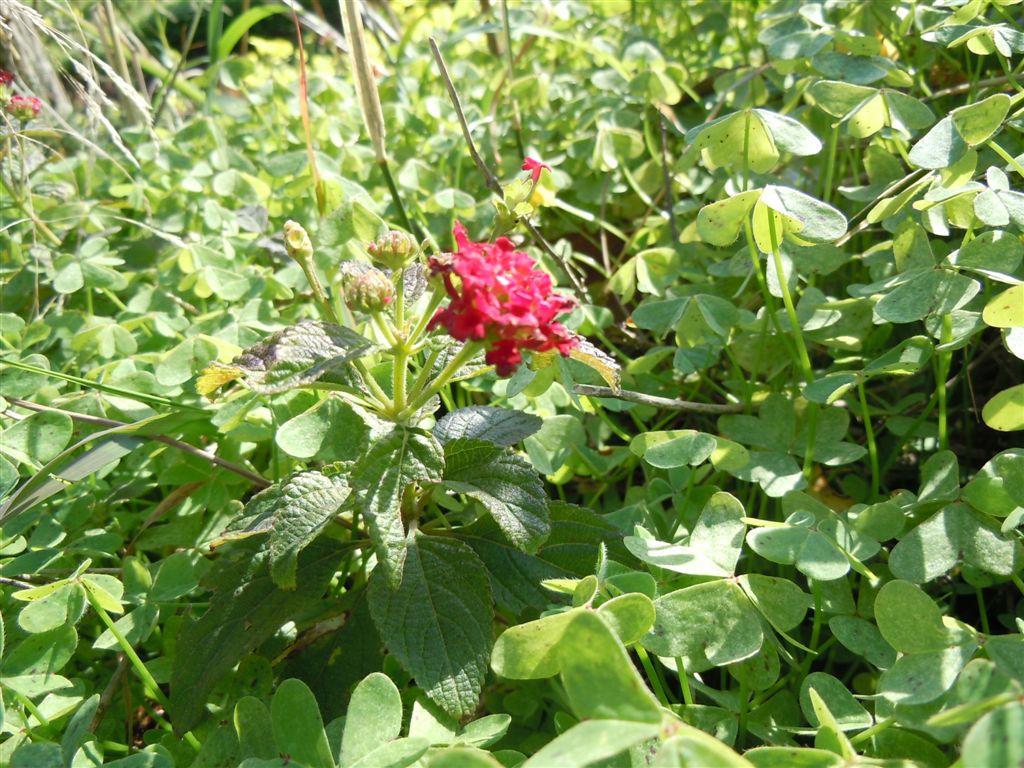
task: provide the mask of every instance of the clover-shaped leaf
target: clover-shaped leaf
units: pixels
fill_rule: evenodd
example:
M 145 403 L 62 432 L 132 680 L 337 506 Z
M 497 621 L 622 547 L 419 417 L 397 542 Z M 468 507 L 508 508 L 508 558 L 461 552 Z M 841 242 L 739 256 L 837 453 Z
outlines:
M 1007 94 L 996 94 L 976 103 L 955 109 L 946 117 L 939 121 L 912 149 L 909 155 L 910 161 L 919 168 L 934 169 L 947 168 L 964 156 L 968 149 L 984 143 L 998 130 L 1006 116 L 1012 101 Z
M 774 229 L 776 247 L 785 239 L 798 245 L 831 242 L 845 234 L 847 227 L 846 217 L 835 208 L 799 191 L 786 187 L 769 185 L 760 190 L 752 190 L 703 207 L 698 213 L 697 228 L 702 239 L 712 245 L 725 246 L 735 241 L 750 215 L 755 242 L 762 252 L 769 253 L 773 247 L 772 229 Z
M 930 108 L 922 102 L 898 91 L 870 88 L 849 83 L 824 80 L 816 83 L 809 89 L 808 95 L 818 107 L 834 117 L 842 118 L 841 123 L 849 135 L 858 138 L 867 138 L 887 127 L 904 138 L 908 138 L 911 134 L 932 124 L 935 118 Z
M 820 140 L 799 122 L 793 119 L 765 109 L 750 109 L 730 114 L 690 130 L 686 136 L 686 141 L 702 151 L 703 162 L 711 168 L 723 166 L 735 167 L 743 162 L 744 154 L 749 168 L 756 173 L 766 173 L 776 166 L 782 151 L 802 156 L 813 155 L 820 151 L 822 147 Z

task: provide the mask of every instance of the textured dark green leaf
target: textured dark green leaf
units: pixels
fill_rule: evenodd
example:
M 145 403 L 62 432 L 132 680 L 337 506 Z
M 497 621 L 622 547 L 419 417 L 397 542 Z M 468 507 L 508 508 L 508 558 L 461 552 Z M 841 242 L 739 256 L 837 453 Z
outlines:
M 258 549 L 251 540 L 240 542 L 218 560 L 205 581 L 213 593 L 209 607 L 199 620 L 187 623 L 179 634 L 171 676 L 171 711 L 176 731 L 183 734 L 198 723 L 203 715 L 208 694 L 220 679 L 247 653 L 257 647 L 289 620 L 318 604 L 340 557 L 337 545 L 315 542 L 299 555 L 295 592 L 282 590 L 274 584 L 269 567 L 270 553 Z
M 441 483 L 444 466 L 442 447 L 433 435 L 401 426 L 395 426 L 390 432 L 378 439 L 353 469 L 350 480 L 353 490 L 360 505 L 386 579 L 391 586 L 397 586 L 401 576 L 406 550 L 405 531 L 401 515 L 401 497 L 407 487 L 416 482 Z
M 543 421 L 539 417 L 521 411 L 490 406 L 468 406 L 446 414 L 438 421 L 433 430 L 435 437 L 442 443 L 459 438 L 474 438 L 488 441 L 500 446 L 511 446 L 531 435 L 541 428 Z
M 344 475 L 340 473 L 328 474 L 318 471 L 307 471 L 294 474 L 283 481 L 259 493 L 250 500 L 238 518 L 232 521 L 222 535 L 221 540 L 232 540 L 258 534 L 268 534 L 266 548 L 269 554 L 271 573 L 277 585 L 288 590 L 294 588 L 298 553 L 311 542 L 337 513 L 348 497 L 350 491 Z
M 372 345 L 366 337 L 348 328 L 323 321 L 306 321 L 277 332 L 245 350 L 228 365 L 215 363 L 205 370 L 196 385 L 201 394 L 208 394 L 224 383 L 239 377 L 253 390 L 261 394 L 273 394 L 312 384 L 318 381 L 340 384 L 356 385 L 348 366 L 352 361 L 366 354 Z
M 510 450 L 481 439 L 457 438 L 447 442 L 444 447 L 445 461 L 444 486 L 449 490 L 477 499 L 496 520 L 510 542 L 526 552 L 535 552 L 550 532 L 546 493 L 541 479 L 530 463 Z
M 370 609 L 383 639 L 391 652 L 415 678 L 418 685 L 439 705 L 453 717 L 460 718 L 476 710 L 491 648 L 492 606 L 486 569 L 467 544 L 448 538 L 426 536 L 417 531 L 407 539 L 405 561 L 400 582 L 393 590 L 385 578 L 375 571 L 369 586 Z

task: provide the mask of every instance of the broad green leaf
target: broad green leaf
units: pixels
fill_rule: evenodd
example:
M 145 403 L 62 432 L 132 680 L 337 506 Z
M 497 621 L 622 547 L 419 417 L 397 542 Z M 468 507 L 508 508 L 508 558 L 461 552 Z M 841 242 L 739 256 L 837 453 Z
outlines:
M 753 764 L 711 735 L 695 728 L 683 726 L 662 744 L 651 766 L 655 768 L 674 768 L 678 766 L 715 766 L 715 768 L 753 768 Z
M 369 593 L 371 613 L 383 639 L 394 656 L 415 678 L 418 685 L 451 716 L 460 718 L 476 710 L 490 652 L 492 613 L 490 591 L 486 569 L 468 546 L 454 539 L 423 535 L 417 531 L 406 540 L 405 566 L 398 584 L 391 588 L 386 576 L 375 574 L 370 582 Z
M 264 759 L 272 758 L 276 752 L 273 727 L 270 710 L 261 700 L 253 696 L 244 696 L 236 703 L 233 716 L 233 724 L 237 737 L 241 756 Z
M 35 675 L 51 676 L 58 672 L 71 660 L 78 643 L 78 636 L 73 626 L 64 625 L 52 630 L 27 636 L 7 652 L 0 666 L 0 675 L 4 678 Z
M 1005 517 L 1019 507 L 1024 507 L 1024 451 L 1017 449 L 1009 449 L 998 454 L 985 464 L 977 474 L 963 488 L 962 497 L 977 511 L 997 517 Z M 19 616 L 19 624 L 23 620 Z
M 798 520 L 791 516 L 785 525 L 754 528 L 747 535 L 747 543 L 753 550 L 766 559 L 782 564 L 795 564 L 800 571 L 812 578 L 825 581 L 841 578 L 849 571 L 850 564 L 846 556 L 836 543 L 802 519 Z
M 526 552 L 533 553 L 548 536 L 550 529 L 546 495 L 542 481 L 529 462 L 510 450 L 483 439 L 459 438 L 450 440 L 444 444 L 444 488 L 477 499 L 494 518 L 511 543 Z
M 918 168 L 931 169 L 943 169 L 951 166 L 968 151 L 968 145 L 957 129 L 951 116 L 947 116 L 934 125 L 931 130 L 914 145 L 909 154 L 910 161 Z
M 930 597 L 914 584 L 900 579 L 886 583 L 875 598 L 874 609 L 875 619 L 881 634 L 892 647 L 903 653 L 918 653 L 942 650 L 951 644 L 950 634 L 943 622 L 940 610 Z
M 701 208 L 697 217 L 697 230 L 702 240 L 712 245 L 721 247 L 728 246 L 736 240 L 743 228 L 751 211 L 760 197 L 762 190 L 750 190 L 717 202 L 711 203 Z
M 268 552 L 257 550 L 250 542 L 242 541 L 232 546 L 232 552 L 220 556 L 205 580 L 213 591 L 210 606 L 200 619 L 186 624 L 179 633 L 177 648 L 189 650 L 176 655 L 171 673 L 171 711 L 175 727 L 182 734 L 196 725 L 204 714 L 207 696 L 223 675 L 230 671 L 245 654 L 257 647 L 293 617 L 320 606 L 320 596 L 334 574 L 340 554 L 336 545 L 314 542 L 299 555 L 295 591 L 285 591 L 276 586 L 270 573 Z
M 655 611 L 651 598 L 639 593 L 629 593 L 615 597 L 599 606 L 597 613 L 613 631 L 623 645 L 630 645 L 639 641 L 650 630 L 655 618 Z
M 921 469 L 921 483 L 918 493 L 918 502 L 943 502 L 955 500 L 959 494 L 959 464 L 956 454 L 951 451 L 940 451 L 929 457 Z
M 840 81 L 826 80 L 820 80 L 812 85 L 807 91 L 807 95 L 813 104 L 832 116 L 841 118 L 846 116 L 856 108 L 878 93 L 877 89 Z
M 1011 104 L 1011 98 L 1006 94 L 998 93 L 975 103 L 952 110 L 950 117 L 956 130 L 968 145 L 975 147 L 986 141 L 998 130 L 1007 114 Z
M 1019 384 L 1001 391 L 989 400 L 985 405 L 982 412 L 983 419 L 988 426 L 997 431 L 1015 431 L 1024 430 L 1024 384 Z
M 345 727 L 341 743 L 340 764 L 346 766 L 353 764 L 380 746 L 399 737 L 402 723 L 403 708 L 400 693 L 390 678 L 378 671 L 363 679 L 353 691 L 346 713 Z
M 759 574 L 744 574 L 737 578 L 739 584 L 756 609 L 767 619 L 772 626 L 781 631 L 787 632 L 798 626 L 803 620 L 812 603 L 811 598 L 791 580 Z
M 781 242 L 782 235 L 795 235 L 797 243 L 802 244 L 806 242 L 819 243 L 835 241 L 847 232 L 847 224 L 845 216 L 835 208 L 808 195 L 791 188 L 771 185 L 764 188 L 755 208 L 755 222 L 758 206 L 763 206 L 774 211 L 783 217 L 783 228 L 776 231 Z M 755 223 L 755 239 L 763 252 L 771 252 L 770 239 L 766 233 L 759 238 Z M 786 222 L 797 222 L 795 226 Z
M 196 383 L 197 392 L 207 396 L 228 382 L 240 378 L 251 389 L 260 394 L 273 394 L 320 382 L 358 387 L 349 366 L 352 361 L 366 354 L 372 345 L 366 337 L 342 326 L 320 321 L 306 321 L 277 332 L 261 342 L 246 349 L 228 365 L 214 363 L 205 370 Z
M 522 768 L 584 768 L 621 753 L 633 746 L 654 737 L 659 733 L 660 725 L 656 723 L 613 720 L 592 720 L 579 723 L 549 742 L 522 765 Z
M 306 411 L 281 424 L 275 432 L 274 440 L 278 447 L 290 456 L 302 459 L 315 459 L 328 462 L 341 461 L 353 461 L 359 458 L 364 449 L 369 432 L 366 422 L 353 408 L 338 397 L 327 397 Z
M 565 692 L 574 715 L 583 720 L 623 720 L 658 724 L 662 718 L 660 706 L 654 696 L 648 689 L 630 659 L 624 646 L 608 625 L 590 610 L 577 611 L 565 631 L 556 649 Z
M 896 662 L 896 652 L 884 639 L 876 626 L 862 618 L 854 616 L 834 616 L 829 621 L 829 626 L 833 634 L 840 643 L 854 654 L 864 657 L 870 664 L 882 670 L 890 668 Z
M 67 623 L 75 624 L 84 612 L 86 602 L 83 588 L 80 584 L 64 582 L 58 584 L 56 590 L 29 603 L 18 614 L 17 623 L 24 630 L 31 633 L 46 632 Z M 30 590 L 25 590 L 12 596 L 16 599 L 24 599 L 18 595 L 23 595 Z
M 14 423 L 0 434 L 0 450 L 16 462 L 24 462 L 35 467 L 50 461 L 66 447 L 72 436 L 73 426 L 71 418 L 62 413 L 38 412 Z
M 741 167 L 745 160 L 750 169 L 756 173 L 767 173 L 776 165 L 780 157 L 780 150 L 799 155 L 813 155 L 821 150 L 821 142 L 799 122 L 783 115 L 763 109 L 753 109 L 733 113 L 691 130 L 686 136 L 686 142 L 701 150 L 704 161 L 709 167 L 726 166 L 732 168 Z
M 61 752 L 63 768 L 70 768 L 76 753 L 90 732 L 93 718 L 99 707 L 101 695 L 97 693 L 91 696 L 77 709 L 65 728 L 61 740 Z
M 389 433 L 377 439 L 352 470 L 350 481 L 354 494 L 360 505 L 379 559 L 379 564 L 389 585 L 396 588 L 400 580 L 407 547 L 405 531 L 401 516 L 400 502 L 406 488 L 414 482 L 440 483 L 443 479 L 444 459 L 441 445 L 433 435 L 396 424 Z
M 901 342 L 894 347 L 865 365 L 863 372 L 867 376 L 882 375 L 907 375 L 915 373 L 930 359 L 934 350 L 934 344 L 925 336 L 913 336 Z
M 315 539 L 346 502 L 350 491 L 344 475 L 339 473 L 327 474 L 316 470 L 295 473 L 283 481 L 261 492 L 252 498 L 239 516 L 232 521 L 215 544 L 261 534 L 269 535 L 264 548 L 268 554 L 273 580 L 283 589 L 295 589 L 297 560 L 299 553 Z
M 1019 284 L 1006 289 L 988 302 L 984 309 L 982 316 L 985 323 L 990 326 L 1002 328 L 1020 327 L 1024 326 L 1024 284 Z
M 352 768 L 404 768 L 417 762 L 426 752 L 430 748 L 430 743 L 427 739 L 420 737 L 406 737 L 382 744 L 355 763 L 341 763 Z M 441 760 L 432 760 L 430 765 L 441 764 Z M 473 754 L 487 754 L 475 752 Z M 461 759 L 464 755 L 457 755 Z M 436 753 L 440 755 L 446 753 Z
M 502 739 L 508 731 L 512 721 L 511 715 L 502 713 L 484 716 L 465 725 L 459 732 L 457 737 L 458 743 L 478 747 L 487 747 Z
M 469 438 L 485 440 L 500 446 L 511 446 L 525 439 L 541 428 L 542 419 L 534 415 L 511 409 L 488 406 L 468 406 L 448 413 L 439 419 L 433 430 L 434 435 L 442 444 L 457 438 Z
M 502 768 L 503 764 L 486 751 L 469 747 L 460 746 L 440 750 L 432 752 L 429 764 L 430 768 Z M 383 765 L 379 768 L 392 768 L 393 764 Z M 357 768 L 370 768 L 370 766 L 363 766 L 361 762 Z
M 872 717 L 868 712 L 853 696 L 842 682 L 831 675 L 821 672 L 814 672 L 803 679 L 800 690 L 800 703 L 802 711 L 810 724 L 815 727 L 819 726 L 818 717 L 811 702 L 810 691 L 813 690 L 820 696 L 843 731 L 858 730 L 869 727 L 872 723 Z
M 987 714 L 973 726 L 964 738 L 961 757 L 964 765 L 993 766 L 999 765 L 1014 766 L 1024 763 L 1024 705 L 1020 702 L 1012 702 Z
M 988 573 L 1000 576 L 1009 576 L 1024 560 L 1024 552 L 1018 542 L 1003 537 L 989 521 L 961 503 L 954 503 L 947 506 L 905 535 L 892 550 L 889 565 L 895 577 L 916 583 L 925 583 L 945 574 L 960 563 L 965 563 Z
M 271 721 L 275 743 L 279 753 L 287 755 L 298 763 L 309 768 L 334 768 L 335 765 L 315 697 L 306 684 L 296 679 L 287 679 L 280 684 L 271 701 Z
M 561 660 L 558 649 L 569 626 L 579 610 L 573 610 L 548 616 L 537 620 L 509 627 L 497 639 L 492 650 L 491 665 L 497 675 L 511 679 L 540 679 L 555 676 L 561 670 Z
M 843 732 L 841 725 L 830 710 L 828 705 L 816 689 L 808 688 L 806 696 L 810 699 L 811 710 L 819 722 L 814 741 L 815 747 L 822 747 L 841 755 L 848 761 L 856 760 L 856 753 L 852 745 Z
M 877 684 L 877 691 L 880 696 L 893 703 L 906 705 L 921 704 L 935 700 L 951 688 L 964 666 L 975 652 L 976 647 L 972 642 L 935 651 L 902 655 L 889 670 L 882 673 Z
M 940 269 L 929 269 L 906 273 L 908 278 L 881 298 L 874 308 L 878 318 L 894 323 L 906 323 L 919 320 L 928 315 L 946 315 L 962 307 L 978 294 L 981 287 L 977 281 L 964 275 Z
M 668 593 L 655 601 L 656 619 L 651 631 L 643 640 L 644 647 L 659 656 L 682 657 L 687 672 L 697 672 L 749 658 L 760 650 L 764 637 L 757 612 L 739 586 L 725 579 L 696 585 Z
M 660 432 L 645 432 L 634 437 L 630 444 L 630 450 L 635 454 L 642 457 L 652 466 L 660 468 L 671 468 L 689 465 L 694 466 L 702 463 L 710 457 L 717 444 L 714 436 L 694 430 L 672 430 Z
M 999 273 L 1009 275 L 1015 272 L 1024 257 L 1024 247 L 1021 243 L 1020 239 L 1000 230 L 995 230 L 982 233 L 959 249 L 954 260 L 951 255 L 951 260 L 958 268 L 975 270 L 984 274 Z

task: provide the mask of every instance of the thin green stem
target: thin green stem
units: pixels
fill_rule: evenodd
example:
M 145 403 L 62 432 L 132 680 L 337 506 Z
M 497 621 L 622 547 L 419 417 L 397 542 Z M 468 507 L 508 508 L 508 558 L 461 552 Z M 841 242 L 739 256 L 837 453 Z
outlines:
M 897 722 L 895 717 L 889 717 L 877 723 L 873 726 L 860 733 L 855 735 L 850 738 L 850 743 L 855 746 L 870 740 L 871 738 L 892 726 Z
M 770 211 L 768 217 L 768 224 L 772 255 L 776 271 L 780 291 L 786 312 L 790 322 L 792 335 L 796 345 L 799 365 L 806 383 L 812 383 L 814 379 L 814 374 L 792 297 L 784 271 L 776 225 L 774 212 Z
M 359 374 L 364 384 L 373 396 L 375 397 L 382 409 L 387 410 L 393 406 L 392 400 L 381 387 L 367 367 L 363 360 L 358 359 L 353 362 L 353 366 Z
M 986 142 L 989 147 L 994 151 L 1015 170 L 1020 175 L 1024 178 L 1024 167 L 1011 155 L 1007 152 L 997 143 L 993 139 Z
M 409 394 L 409 399 L 414 400 L 418 397 L 426 386 L 433 367 L 441 353 L 442 349 L 439 347 L 430 352 L 425 362 L 423 367 L 417 377 Z
M 397 422 L 408 418 L 427 403 L 432 396 L 439 393 L 448 383 L 451 378 L 483 347 L 480 343 L 470 342 L 464 345 L 446 365 L 438 375 L 432 384 L 412 399 L 403 411 L 394 415 Z
M 162 706 L 164 710 L 168 711 L 170 707 L 169 702 L 157 683 L 133 647 L 97 599 L 93 593 L 91 585 L 83 583 L 83 588 L 86 598 L 101 621 L 111 633 L 126 656 L 129 660 L 150 696 Z M 190 731 L 184 734 L 185 740 L 198 752 L 202 745 Z
M 939 446 L 941 450 L 947 450 L 949 446 L 948 431 L 948 408 L 946 382 L 952 362 L 952 351 L 944 350 L 937 354 L 935 363 L 936 393 L 938 404 L 938 428 Z M 940 344 L 947 344 L 952 338 L 952 315 L 945 315 L 942 319 L 942 326 L 940 340 Z
M 880 489 L 880 474 L 879 457 L 875 434 L 873 427 L 864 384 L 862 379 L 858 383 L 858 393 L 868 450 L 871 470 L 871 500 L 877 499 Z
M 825 177 L 824 178 L 822 200 L 826 203 L 830 203 L 832 195 L 836 162 L 839 130 L 839 124 L 838 122 L 833 125 L 829 136 L 827 161 Z
M 675 661 L 678 675 L 683 695 L 684 702 L 686 706 L 694 706 L 694 699 L 682 657 L 675 657 Z
M 670 704 L 660 678 L 655 669 L 645 649 L 637 644 L 635 649 L 657 698 L 662 705 L 669 708 Z

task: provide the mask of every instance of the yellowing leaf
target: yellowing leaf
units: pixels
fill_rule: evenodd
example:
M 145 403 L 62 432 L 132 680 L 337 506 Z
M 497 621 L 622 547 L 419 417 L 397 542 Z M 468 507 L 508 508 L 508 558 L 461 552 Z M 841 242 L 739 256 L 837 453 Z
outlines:
M 1024 430 L 1024 384 L 1018 384 L 1001 392 L 994 397 L 984 406 L 982 414 L 983 419 L 988 426 L 997 431 L 1013 431 Z
M 212 400 L 211 394 L 224 385 L 239 378 L 244 372 L 240 367 L 229 366 L 214 362 L 205 368 L 196 381 L 196 389 L 197 393 Z
M 1018 284 L 1002 292 L 989 301 L 983 311 L 982 318 L 986 324 L 993 327 L 1008 328 L 1024 326 L 1024 284 Z
M 621 368 L 611 357 L 588 341 L 581 337 L 570 353 L 570 357 L 586 365 L 597 372 L 607 382 L 609 387 L 617 394 L 620 390 L 620 378 Z

